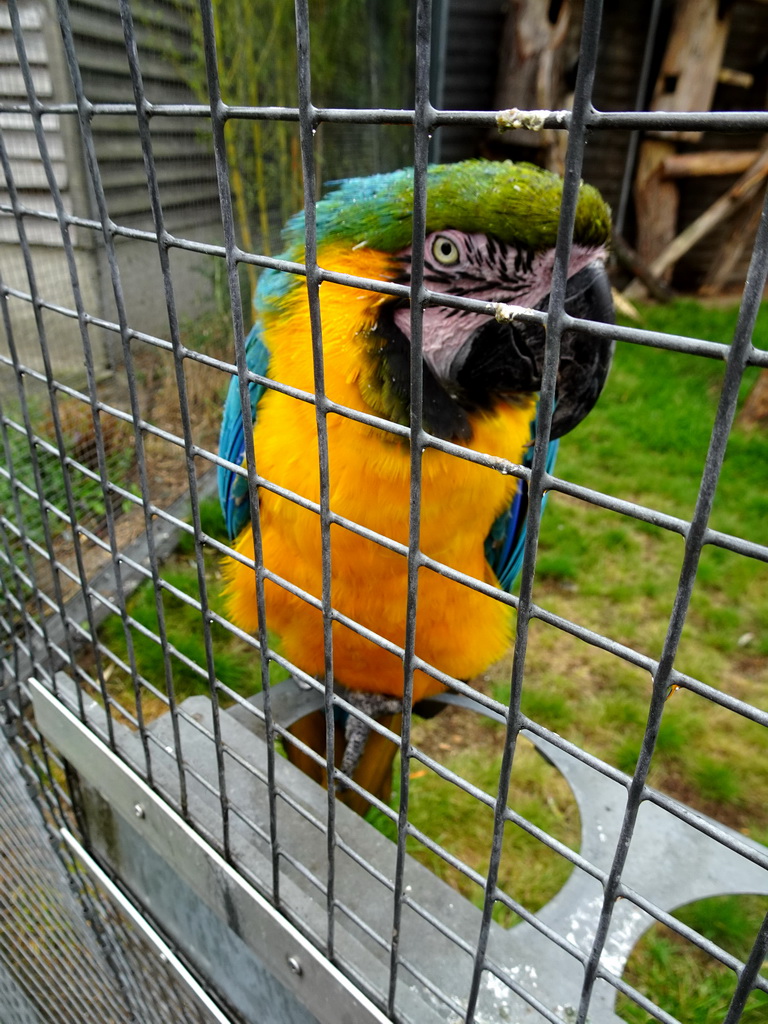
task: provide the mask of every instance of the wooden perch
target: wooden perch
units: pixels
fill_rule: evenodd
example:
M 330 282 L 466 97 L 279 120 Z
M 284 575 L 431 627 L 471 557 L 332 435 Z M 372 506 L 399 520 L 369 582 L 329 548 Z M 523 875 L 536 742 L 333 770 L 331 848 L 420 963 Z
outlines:
M 763 198 L 758 191 L 749 203 L 745 204 L 734 219 L 733 224 L 717 255 L 712 261 L 711 265 L 699 289 L 699 294 L 703 296 L 711 296 L 719 294 L 725 289 L 734 274 L 739 263 L 745 258 L 747 250 L 751 248 L 755 238 L 762 213 Z
M 711 231 L 757 194 L 763 185 L 768 174 L 768 148 L 764 147 L 751 167 L 731 188 L 678 235 L 649 265 L 649 271 L 656 277 L 660 277 L 676 264 L 678 260 Z M 631 297 L 637 297 L 640 287 L 638 281 L 633 281 L 624 292 Z
M 664 303 L 670 301 L 673 297 L 673 293 L 666 283 L 653 275 L 646 264 L 639 255 L 626 241 L 621 235 L 614 231 L 612 237 L 612 250 L 619 264 L 639 279 L 644 284 L 650 295 L 658 301 Z
M 680 154 L 673 154 L 664 159 L 661 170 L 662 176 L 667 179 L 738 174 L 742 174 L 752 166 L 759 156 L 759 151 L 751 150 L 718 150 L 714 151 L 703 151 Z
M 763 369 L 760 373 L 753 388 L 748 396 L 739 416 L 738 421 L 741 426 L 749 428 L 768 425 L 768 370 Z

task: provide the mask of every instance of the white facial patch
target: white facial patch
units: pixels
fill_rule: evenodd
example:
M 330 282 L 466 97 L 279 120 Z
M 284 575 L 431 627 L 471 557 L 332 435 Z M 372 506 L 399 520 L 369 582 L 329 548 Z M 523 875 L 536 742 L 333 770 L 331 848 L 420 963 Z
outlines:
M 554 248 L 534 254 L 480 233 L 466 233 L 449 229 L 431 234 L 425 240 L 425 285 L 430 291 L 484 301 L 509 303 L 529 308 L 536 306 L 550 293 L 554 266 Z M 487 315 L 441 306 L 430 306 L 424 310 L 422 347 L 424 358 L 438 379 L 446 384 L 455 357 L 472 335 L 488 321 Z M 606 257 L 605 248 L 574 245 L 571 249 L 568 272 L 569 279 L 590 264 Z M 411 340 L 411 310 L 407 306 L 395 310 L 394 319 L 398 328 Z M 410 262 L 411 248 L 398 255 L 406 262 Z

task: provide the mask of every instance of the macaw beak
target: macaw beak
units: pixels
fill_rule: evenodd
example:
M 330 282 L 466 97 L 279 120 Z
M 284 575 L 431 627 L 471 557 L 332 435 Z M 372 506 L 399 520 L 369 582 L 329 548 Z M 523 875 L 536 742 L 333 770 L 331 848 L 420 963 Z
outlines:
M 545 329 L 538 324 L 500 323 L 490 320 L 472 335 L 453 360 L 450 374 L 460 392 L 470 400 L 488 389 L 497 394 L 537 393 L 540 389 L 545 347 Z M 566 329 L 561 338 L 556 397 L 551 436 L 553 440 L 573 430 L 593 408 L 605 384 L 616 342 Z M 602 260 L 596 260 L 568 279 L 565 301 L 565 312 L 576 318 L 612 324 L 614 317 L 610 286 Z M 548 309 L 549 295 L 534 308 L 544 311 Z

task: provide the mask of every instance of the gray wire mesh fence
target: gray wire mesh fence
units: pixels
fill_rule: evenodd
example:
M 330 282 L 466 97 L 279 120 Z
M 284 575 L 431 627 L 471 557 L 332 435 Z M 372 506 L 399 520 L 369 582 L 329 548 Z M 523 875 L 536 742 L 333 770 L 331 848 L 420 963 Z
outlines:
M 4 904 L 2 920 L 2 975 L 0 986 L 4 1020 L 9 1023 L 46 1021 L 195 1021 L 201 1023 L 228 1019 L 217 1013 L 211 1014 L 207 999 L 193 982 L 192 990 L 203 997 L 200 1005 L 165 961 L 174 957 L 164 947 L 156 945 L 137 926 L 130 909 L 95 865 L 78 858 L 76 841 L 67 846 L 68 830 L 54 827 L 68 816 L 60 805 L 46 821 L 33 797 L 55 799 L 51 789 L 41 795 L 34 771 L 53 772 L 56 763 L 40 745 L 31 754 L 22 773 L 4 736 L 2 746 L 4 784 L 0 807 Z
M 93 1008 L 105 1021 L 124 1018 L 125 1010 L 119 1005 L 117 1017 L 113 1014 L 111 984 L 103 985 L 103 976 L 108 974 L 102 963 L 101 953 L 89 929 L 78 932 L 73 926 L 80 916 L 76 908 L 76 897 L 69 887 L 63 867 L 50 848 L 50 842 L 28 793 L 24 789 L 9 751 L 5 744 L 2 822 L 4 876 L 3 885 L 6 910 L 3 920 L 3 985 L 20 987 L 15 997 L 23 1007 L 26 992 L 48 1004 L 48 1015 L 71 1021 L 86 1019 Z M 57 967 L 61 970 L 61 990 L 46 991 L 39 980 Z M 7 996 L 3 1002 L 7 1012 Z
M 504 1021 L 760 1021 L 768 1011 L 767 848 L 732 815 L 724 783 L 706 809 L 651 784 L 669 738 L 664 726 L 683 695 L 696 705 L 703 736 L 719 729 L 758 750 L 768 723 L 763 655 L 750 659 L 754 687 L 720 680 L 751 640 L 694 673 L 679 655 L 709 555 L 765 567 L 767 539 L 710 524 L 741 392 L 748 374 L 768 367 L 756 330 L 768 269 L 768 218 L 761 212 L 732 335 L 720 339 L 577 320 L 565 311 L 568 257 L 586 153 L 610 136 L 629 171 L 613 188 L 623 229 L 639 134 L 681 129 L 761 138 L 768 128 L 764 109 L 687 112 L 644 110 L 651 55 L 638 53 L 637 109 L 599 110 L 602 3 L 586 0 L 574 30 L 578 51 L 570 109 L 526 112 L 443 109 L 453 4 L 353 5 L 252 5 L 233 17 L 222 4 L 9 3 L 0 10 L 3 67 L 11 77 L 0 105 L 0 154 L 6 186 L 0 198 L 0 429 L 4 451 L 0 466 L 0 697 L 10 749 L 2 751 L 3 891 L 0 1004 L 9 1020 Z M 413 238 L 425 235 L 428 163 L 440 140 L 502 128 L 551 131 L 568 139 L 549 311 L 513 310 L 526 323 L 547 324 L 547 349 L 532 464 L 512 465 L 433 435 L 422 426 L 421 316 L 429 304 L 497 316 L 495 304 L 429 291 L 414 257 L 409 295 L 415 295 L 410 420 L 405 427 L 341 405 L 324 391 L 321 294 L 330 283 L 407 298 L 408 287 L 333 272 L 318 265 L 317 198 L 326 179 L 413 164 Z M 628 497 L 604 492 L 547 466 L 559 346 L 566 329 L 631 350 L 646 349 L 723 364 L 690 513 L 684 517 L 644 503 L 642 480 Z M 262 613 L 255 637 L 229 622 L 221 606 L 220 557 L 230 553 L 212 496 L 219 467 L 246 481 L 258 536 L 260 491 L 280 488 L 262 476 L 248 436 L 244 468 L 216 453 L 220 405 L 235 373 L 247 415 L 249 379 L 315 407 L 320 500 L 283 495 L 318 517 L 323 593 L 310 595 L 255 561 L 256 599 L 263 614 L 265 581 L 285 586 L 322 613 L 326 675 L 316 679 L 285 659 Z M 602 631 L 593 617 L 536 589 L 546 495 L 652 538 L 680 538 L 681 548 L 658 547 L 674 580 L 662 634 L 640 638 L 627 627 Z M 527 533 L 519 587 L 511 596 L 426 556 L 421 547 L 422 458 L 434 450 L 527 481 Z M 415 636 L 420 569 L 434 570 L 515 609 L 515 643 L 502 689 L 447 677 L 418 659 Z M 410 444 L 410 515 L 406 544 L 339 517 L 331 503 L 327 426 L 334 417 L 355 418 Z M 316 376 L 312 394 L 251 373 L 245 351 L 256 272 L 266 267 L 306 278 Z M 408 560 L 404 642 L 399 646 L 340 616 L 331 585 L 333 536 L 350 529 Z M 292 749 L 336 779 L 333 721 L 339 708 L 395 742 L 401 753 L 391 802 L 344 779 L 375 811 L 366 822 L 280 755 Z M 587 653 L 602 701 L 616 708 L 615 729 L 637 739 L 629 760 L 593 752 L 588 703 L 567 714 L 554 702 L 528 703 L 542 669 L 535 653 L 545 629 Z M 332 685 L 333 624 L 339 622 L 402 659 L 404 676 L 403 726 L 393 734 Z M 485 816 L 479 859 L 419 816 L 419 779 L 428 775 L 449 794 L 436 818 L 473 803 Z M 752 894 L 751 915 L 739 919 L 737 955 L 678 907 L 723 894 Z M 524 856 L 512 885 L 503 870 L 512 831 L 555 868 L 556 886 L 536 901 L 526 889 Z M 444 733 L 422 732 L 411 712 L 417 670 L 444 682 L 456 705 L 435 719 Z M 236 35 L 239 17 L 265 41 L 260 75 L 242 99 L 226 34 Z M 551 767 L 535 794 L 541 804 L 570 804 L 572 832 L 541 823 L 515 782 L 541 753 Z M 474 783 L 445 753 L 475 730 L 481 760 L 498 755 L 492 786 Z M 306 263 L 272 256 L 285 216 L 304 204 Z M 321 756 L 290 731 L 301 712 L 319 709 L 325 713 L 328 752 Z M 642 715 L 623 716 L 616 697 L 626 672 L 642 695 Z M 672 938 L 648 953 L 628 981 L 633 947 L 649 928 Z M 726 1001 L 710 1002 L 701 978 L 719 970 L 728 980 Z M 690 973 L 673 1013 L 668 998 L 683 961 Z M 634 580 L 627 580 L 625 620 L 636 614 Z M 675 748 L 678 770 L 693 753 L 683 740 Z

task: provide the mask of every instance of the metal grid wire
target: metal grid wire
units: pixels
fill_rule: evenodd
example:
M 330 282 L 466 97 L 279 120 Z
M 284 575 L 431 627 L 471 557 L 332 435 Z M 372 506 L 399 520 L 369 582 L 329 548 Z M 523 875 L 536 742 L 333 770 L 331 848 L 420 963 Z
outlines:
M 0 511 L 3 662 L 9 682 L 36 678 L 54 693 L 61 693 L 60 669 L 74 679 L 78 715 L 92 726 L 91 700 L 106 710 L 100 734 L 119 756 L 126 722 L 140 746 L 132 765 L 228 862 L 249 875 L 232 833 L 248 827 L 269 853 L 271 880 L 251 880 L 299 929 L 305 926 L 283 895 L 288 867 L 314 887 L 325 905 L 325 933 L 309 932 L 331 962 L 336 962 L 339 921 L 354 921 L 389 964 L 384 993 L 354 972 L 352 979 L 393 1020 L 398 1018 L 404 976 L 425 986 L 446 1019 L 476 1020 L 483 982 L 490 976 L 551 1024 L 586 1023 L 598 981 L 631 998 L 653 1018 L 671 1024 L 676 1019 L 609 970 L 603 956 L 616 901 L 626 900 L 734 971 L 735 986 L 724 1024 L 736 1024 L 753 990 L 768 991 L 760 966 L 768 953 L 768 916 L 745 962 L 738 961 L 629 887 L 622 878 L 642 805 L 655 805 L 759 867 L 768 868 L 766 854 L 647 785 L 669 688 L 679 687 L 765 728 L 766 711 L 674 667 L 702 551 L 709 545 L 768 563 L 768 545 L 711 529 L 708 522 L 745 368 L 768 367 L 768 352 L 753 347 L 752 332 L 768 272 L 768 216 L 762 215 L 733 341 L 727 344 L 579 321 L 564 311 L 569 249 L 587 135 L 609 129 L 631 132 L 671 129 L 768 132 L 768 113 L 599 112 L 591 103 L 603 4 L 586 0 L 572 110 L 545 112 L 541 126 L 569 133 L 564 189 L 549 313 L 514 310 L 521 321 L 548 325 L 536 452 L 530 471 L 437 438 L 422 427 L 422 318 L 425 304 L 442 304 L 495 316 L 495 304 L 431 293 L 424 287 L 421 245 L 414 246 L 411 289 L 323 270 L 317 265 L 315 135 L 320 124 L 400 124 L 412 131 L 414 176 L 413 238 L 425 235 L 426 174 L 432 134 L 442 125 L 497 125 L 497 112 L 436 110 L 430 101 L 431 3 L 420 0 L 416 12 L 416 77 L 413 110 L 317 108 L 312 101 L 308 3 L 297 0 L 298 103 L 292 107 L 230 106 L 221 92 L 212 6 L 200 3 L 210 104 L 152 102 L 145 93 L 131 3 L 119 2 L 134 101 L 91 103 L 84 89 L 66 0 L 56 0 L 73 102 L 41 102 L 26 49 L 20 8 L 10 3 L 10 19 L 28 100 L 4 105 L 3 112 L 30 116 L 55 211 L 28 209 L 21 202 L 2 133 L 0 152 L 9 198 L 0 211 L 14 219 L 29 284 L 23 289 L 0 282 L 0 302 L 9 351 L 0 361 L 16 388 L 0 409 L 8 506 Z M 565 329 L 725 362 L 724 378 L 695 509 L 689 521 L 556 477 L 546 467 L 560 340 Z M 405 685 L 402 733 L 392 737 L 401 750 L 399 809 L 373 802 L 398 828 L 393 878 L 382 877 L 338 830 L 332 787 L 321 811 L 313 813 L 279 786 L 276 741 L 298 744 L 273 714 L 269 681 L 275 664 L 321 694 L 328 725 L 326 759 L 303 747 L 335 779 L 333 708 L 367 718 L 333 690 L 332 623 L 339 622 L 403 659 Z M 544 492 L 557 492 L 683 538 L 684 552 L 668 633 L 656 659 L 534 603 L 533 582 Z M 652 676 L 653 682 L 641 752 L 631 777 L 521 713 L 530 625 L 544 622 Z M 507 595 L 423 554 L 420 546 L 421 460 L 428 447 L 529 481 L 528 531 L 519 595 Z M 340 406 L 325 395 L 319 289 L 324 281 L 412 298 L 411 405 L 409 428 Z M 249 379 L 315 406 L 320 464 L 320 502 L 316 504 L 259 476 L 252 439 L 246 431 L 246 469 L 227 463 L 201 443 L 189 403 L 189 370 L 194 365 L 239 378 L 243 414 L 249 416 Z M 518 738 L 524 729 L 623 787 L 627 799 L 610 868 L 603 871 L 507 806 Z M 298 124 L 306 220 L 306 266 L 243 250 L 237 238 L 226 137 L 232 123 L 249 120 Z M 513 606 L 517 624 L 508 703 L 501 703 L 421 662 L 414 650 L 420 568 L 429 568 Z M 347 416 L 410 441 L 411 495 L 408 545 L 399 544 L 335 514 L 329 504 L 328 416 Z M 309 394 L 248 373 L 240 269 L 250 265 L 305 276 L 311 316 L 316 392 Z M 412 744 L 411 733 L 413 673 L 417 668 L 477 703 L 506 724 L 497 792 L 489 797 Z M 600 908 L 594 939 L 586 951 L 497 886 L 504 829 L 513 821 L 601 886 Z M 256 550 L 255 570 L 261 627 L 255 639 L 242 633 L 211 607 L 206 564 L 230 549 L 204 529 L 201 508 L 206 469 L 222 466 L 247 477 Z M 213 245 L 167 231 L 151 126 L 165 117 L 196 119 L 211 126 L 224 242 Z M 409 560 L 405 642 L 402 649 L 335 611 L 331 585 L 331 527 L 354 531 Z M 485 803 L 493 813 L 490 862 L 483 875 L 409 823 L 409 789 L 414 766 L 422 766 Z M 584 968 L 580 1002 L 571 1019 L 556 1011 L 492 957 L 492 913 L 498 903 L 515 912 Z M 259 488 L 272 490 L 318 514 L 322 539 L 323 589 L 318 600 L 260 564 Z M 180 250 L 225 265 L 232 316 L 235 363 L 187 346 L 178 314 L 173 259 Z M 112 221 L 92 129 L 106 115 L 134 124 L 141 143 L 154 228 L 142 230 Z M 478 934 L 457 934 L 429 909 L 406 882 L 406 841 L 412 837 L 479 886 L 484 894 Z M 264 613 L 264 581 L 284 587 L 323 612 L 326 673 L 320 682 L 291 665 L 271 646 Z M 237 762 L 269 791 L 267 822 L 249 820 L 232 789 L 233 760 L 224 735 L 222 702 L 233 702 L 263 723 L 268 748 L 264 767 Z M 168 338 L 134 329 L 121 282 L 119 239 L 142 242 L 159 258 L 167 310 Z M 401 946 L 405 911 L 414 913 L 471 961 L 468 987 L 459 1001 L 411 964 Z M 97 216 L 78 216 L 65 209 L 47 141 L 46 117 L 77 120 Z M 378 935 L 339 897 L 337 868 L 342 854 L 369 872 L 391 892 L 389 931 Z M 135 357 L 141 347 L 171 361 L 178 398 L 179 429 L 165 429 L 144 414 Z M 58 225 L 71 284 L 71 303 L 51 302 L 38 283 L 27 226 L 42 220 Z M 214 629 L 251 645 L 263 682 L 263 711 L 216 677 Z M 82 298 L 73 231 L 96 234 L 104 253 L 116 313 L 112 320 L 95 315 Z M 182 452 L 190 515 L 170 511 L 156 498 L 150 450 L 159 445 Z M 57 377 L 51 358 L 51 336 L 60 317 L 78 324 L 87 383 L 84 390 Z M 118 339 L 125 371 L 127 406 L 105 400 L 94 360 L 93 335 L 97 328 Z M 197 612 L 205 650 L 204 665 L 194 665 L 168 638 L 164 609 L 169 597 Z M 182 592 L 163 572 L 164 534 L 169 526 L 193 541 L 197 594 Z M 286 805 L 326 839 L 323 871 L 308 868 L 282 837 L 281 816 Z M 91 411 L 96 458 L 89 462 L 67 447 L 60 409 L 70 399 Z M 105 424 L 127 424 L 137 467 L 134 488 L 111 476 Z M 177 700 L 175 677 L 181 665 L 206 683 L 211 699 L 211 722 L 204 727 Z M 14 307 L 32 307 L 43 361 L 42 371 L 22 363 L 14 343 Z M 147 696 L 168 712 L 175 756 L 173 782 L 159 769 L 167 747 L 144 716 Z M 146 546 L 140 557 L 122 543 L 116 500 L 140 511 Z M 77 484 L 94 482 L 105 496 L 102 530 L 93 530 L 77 507 Z M 152 582 L 157 627 L 149 627 L 130 612 L 128 596 L 135 578 Z M 213 780 L 183 753 L 194 729 L 213 739 L 216 760 Z M 140 636 L 155 642 L 161 654 L 157 676 L 149 679 L 138 670 L 133 642 Z M 42 386 L 50 416 L 52 440 L 37 429 L 29 397 L 32 385 Z M 127 654 L 124 659 L 100 638 L 99 625 L 110 614 L 121 622 Z M 193 815 L 194 795 L 202 789 L 218 804 L 216 824 L 205 829 Z M 36 741 L 24 719 L 23 687 L 5 692 L 28 751 Z M 131 676 L 135 701 L 121 706 L 108 685 L 115 667 Z M 95 550 L 112 564 L 109 589 L 93 576 L 89 558 Z M 61 499 L 47 489 L 44 466 L 51 458 L 60 466 Z M 39 763 L 43 784 L 57 793 L 68 788 L 56 771 Z
M 54 855 L 39 815 L 14 768 L 7 742 L 3 738 L 4 782 L 0 815 L 3 857 L 3 887 L 5 910 L 1 925 L 2 944 L 0 948 L 5 977 L 12 975 L 22 991 L 35 1001 L 46 1016 L 72 1022 L 87 1019 L 92 1006 L 106 1023 L 126 1018 L 126 1009 L 113 994 L 114 980 L 105 969 L 99 949 L 89 929 L 75 930 L 70 922 L 77 920 L 76 897 L 67 884 L 62 865 Z M 39 981 L 56 966 L 64 966 L 59 991 L 47 990 Z
M 3 782 L 0 798 L 0 860 L 2 864 L 3 910 L 0 921 L 0 998 L 5 1024 L 39 1024 L 42 1020 L 65 1024 L 95 1021 L 111 1024 L 139 1021 L 149 1024 L 172 1021 L 200 1024 L 231 1024 L 163 944 L 91 860 L 64 824 L 73 820 L 67 787 L 54 784 L 57 774 L 63 781 L 66 769 L 36 736 L 33 746 L 27 746 L 21 772 L 5 736 L 0 736 Z M 39 775 L 47 777 L 51 784 L 40 789 Z

